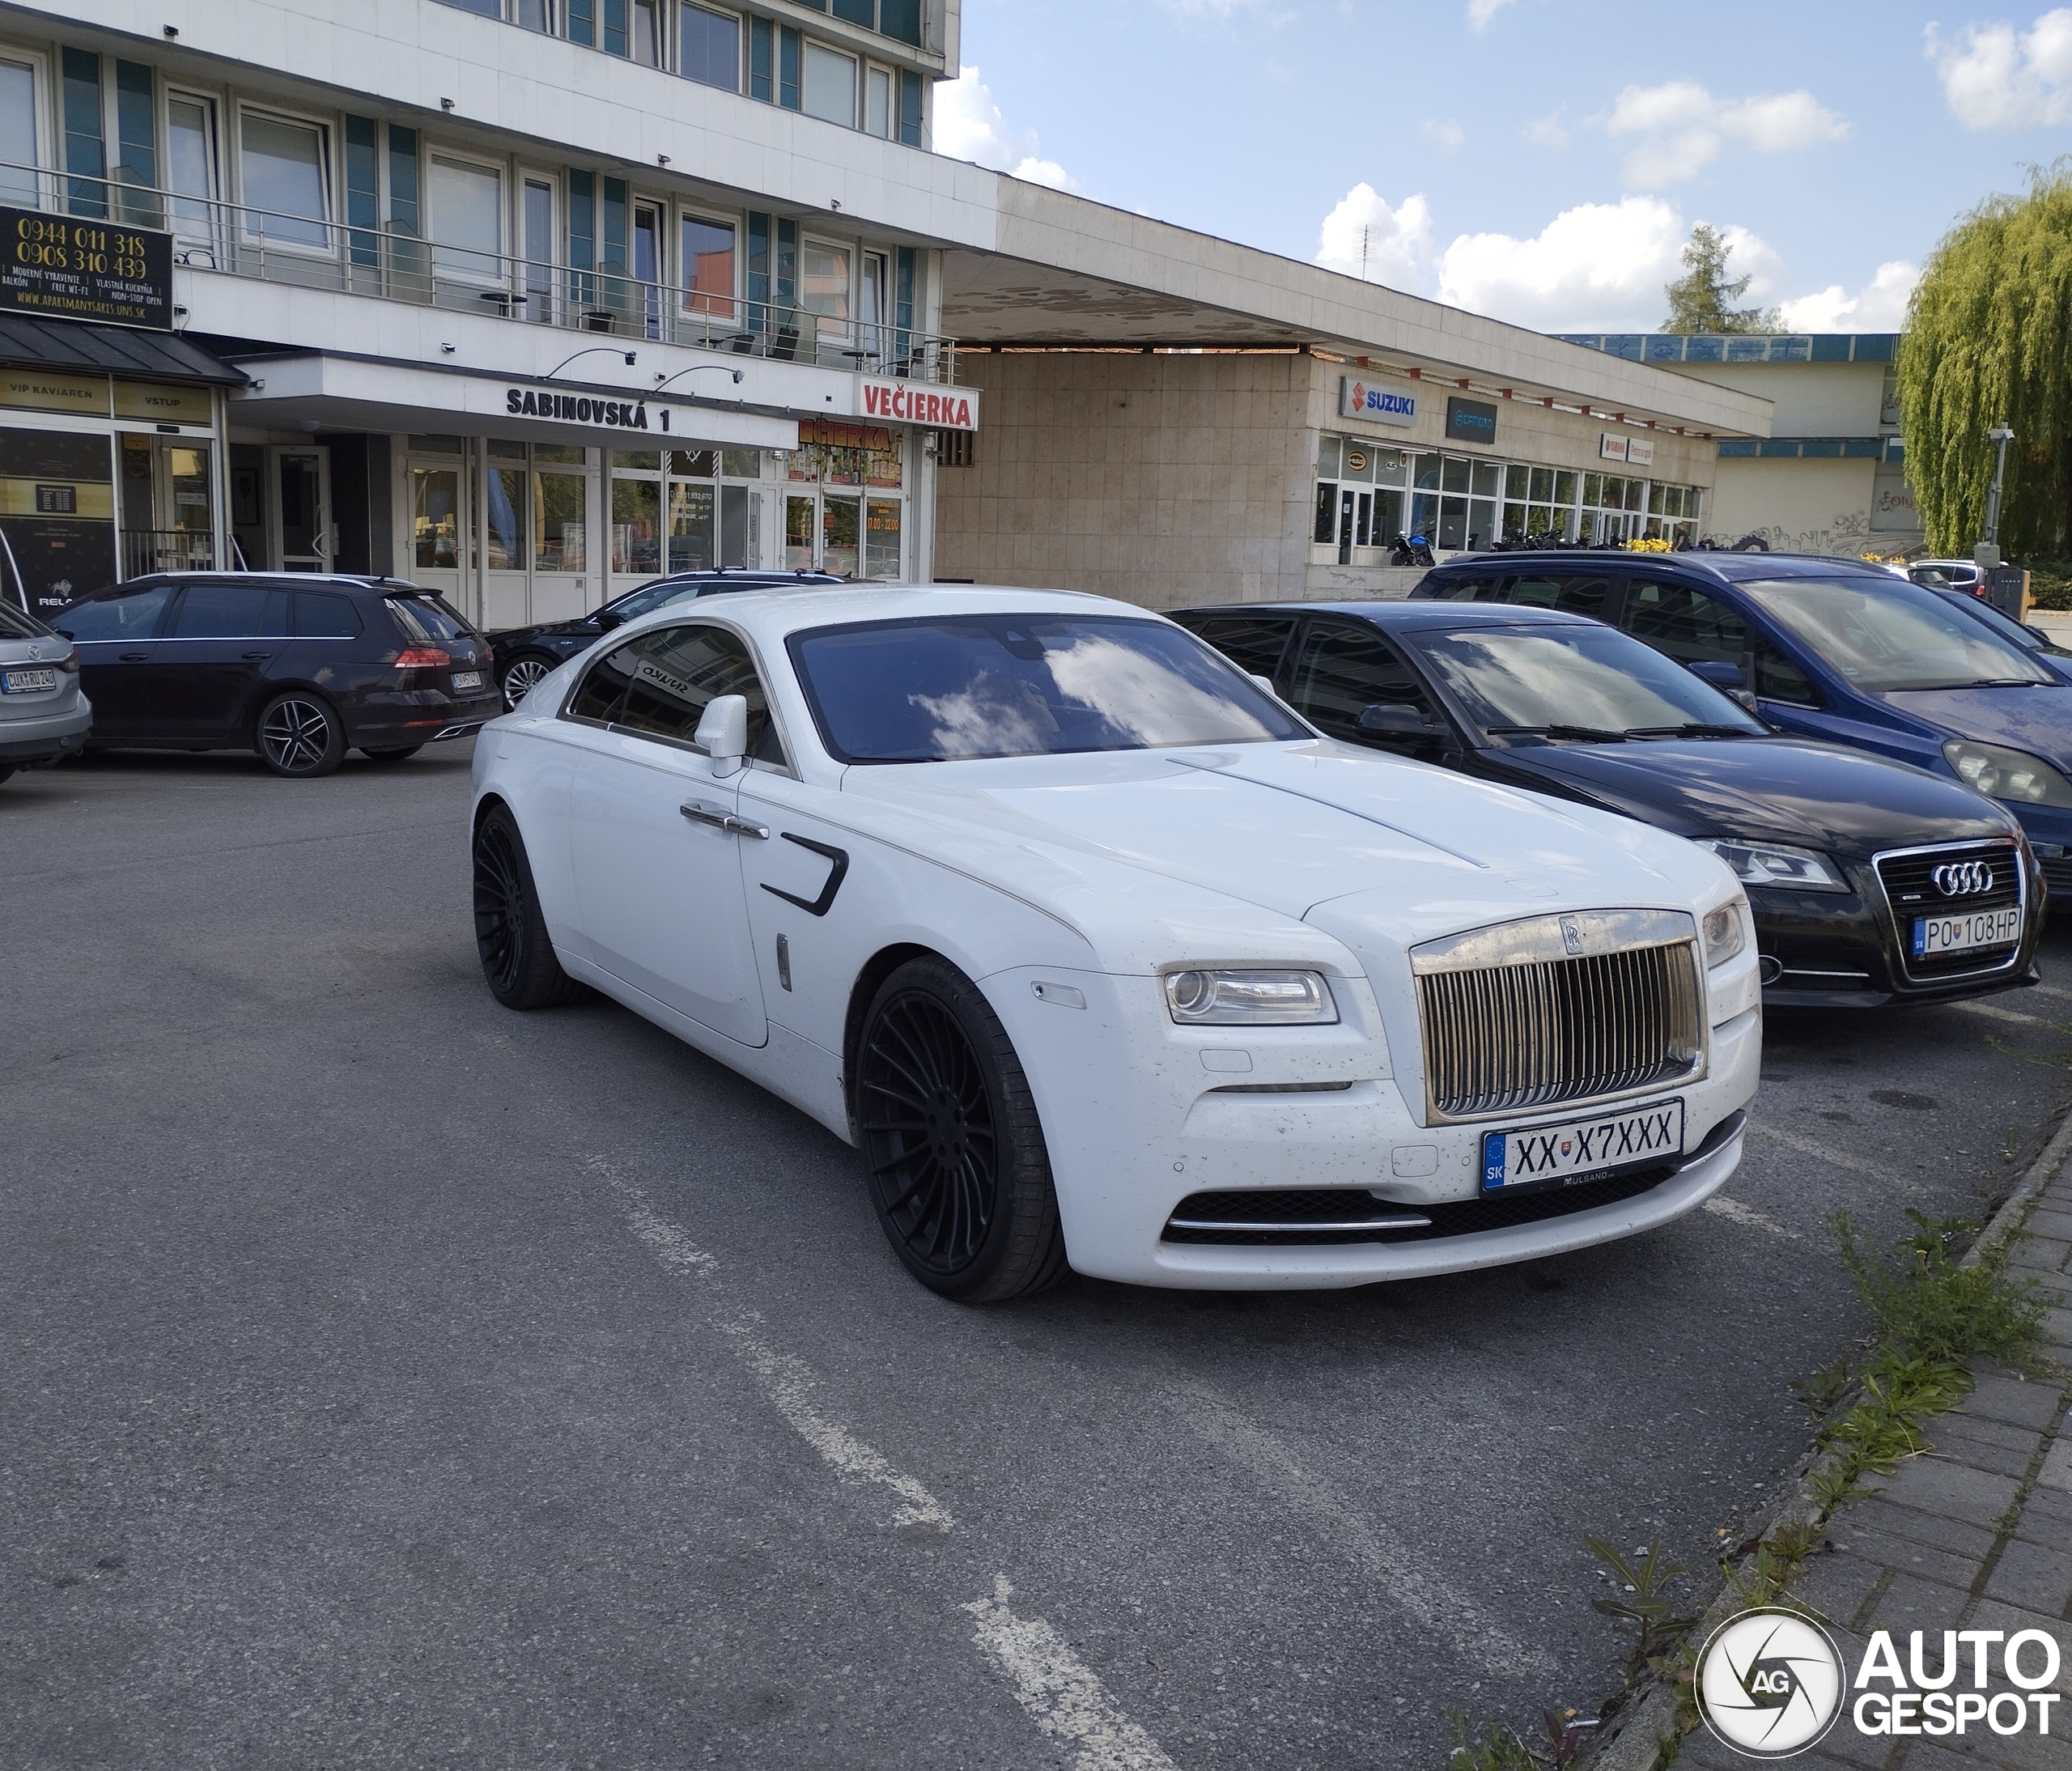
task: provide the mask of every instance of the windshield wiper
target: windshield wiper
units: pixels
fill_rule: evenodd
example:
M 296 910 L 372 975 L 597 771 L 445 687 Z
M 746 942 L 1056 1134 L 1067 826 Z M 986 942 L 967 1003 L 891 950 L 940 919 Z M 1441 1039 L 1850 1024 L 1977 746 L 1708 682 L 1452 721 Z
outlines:
M 1538 725 L 1488 725 L 1483 729 L 1490 735 L 1535 735 L 1588 742 L 1624 741 L 1629 734 L 1624 732 L 1580 725 L 1556 724 Z
M 1766 734 L 1743 726 L 1693 722 L 1678 725 L 1628 728 L 1625 735 L 1630 738 L 1665 737 L 1756 737 Z

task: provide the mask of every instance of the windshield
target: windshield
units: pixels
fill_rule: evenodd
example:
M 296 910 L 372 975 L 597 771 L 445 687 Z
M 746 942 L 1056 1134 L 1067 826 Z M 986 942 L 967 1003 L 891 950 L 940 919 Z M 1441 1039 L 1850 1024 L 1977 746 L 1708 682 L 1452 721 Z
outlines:
M 1690 727 L 1758 734 L 1767 729 L 1722 693 L 1654 648 L 1614 630 L 1581 624 L 1526 629 L 1475 628 L 1448 633 L 1406 635 L 1478 724 L 1486 730 L 1556 735 L 1588 729 L 1620 737 L 1632 733 L 1669 736 Z
M 1937 592 L 1938 598 L 1962 614 L 1980 622 L 2005 639 L 2029 652 L 2044 652 L 2060 656 L 2072 656 L 2065 648 L 2039 639 L 2033 631 L 1993 605 L 1964 592 Z
M 809 631 L 791 636 L 789 649 L 829 751 L 844 762 L 894 763 L 1283 741 L 1310 737 L 1238 670 L 1192 635 L 1165 623 L 1120 617 L 989 614 L 899 620 Z
M 1873 692 L 2053 682 L 2057 680 L 2025 652 L 1923 588 L 1890 578 L 1826 577 L 1744 582 L 1739 588 L 1856 688 Z

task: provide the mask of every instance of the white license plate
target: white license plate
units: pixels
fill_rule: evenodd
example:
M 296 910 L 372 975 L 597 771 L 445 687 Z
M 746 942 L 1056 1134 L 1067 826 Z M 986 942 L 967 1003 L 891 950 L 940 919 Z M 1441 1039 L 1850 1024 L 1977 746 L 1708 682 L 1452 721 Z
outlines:
M 452 686 L 456 690 L 474 690 L 481 688 L 483 676 L 479 671 L 455 672 L 451 676 Z
M 1684 1102 L 1678 1098 L 1556 1125 L 1486 1133 L 1484 1140 L 1483 1191 L 1491 1191 L 1660 1162 L 1681 1154 L 1684 1145 Z
M 1916 958 L 2016 945 L 2020 938 L 2021 912 L 2018 906 L 1964 914 L 1915 918 L 1911 951 Z
M 12 694 L 50 690 L 57 686 L 57 672 L 53 669 L 11 670 L 0 673 L 0 692 Z

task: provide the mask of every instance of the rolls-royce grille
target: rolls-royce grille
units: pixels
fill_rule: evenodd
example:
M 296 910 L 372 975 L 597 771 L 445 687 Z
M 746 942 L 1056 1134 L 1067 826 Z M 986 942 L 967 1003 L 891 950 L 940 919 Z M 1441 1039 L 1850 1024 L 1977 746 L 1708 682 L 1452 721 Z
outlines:
M 1704 1053 L 1702 1001 L 1692 942 L 1685 940 L 1573 958 L 1429 973 L 1418 978 L 1429 1094 L 1435 1111 L 1451 1119 L 1543 1106 L 1658 1085 L 1693 1072 Z
M 1973 913 L 2019 906 L 2024 899 L 2019 853 L 2011 843 L 1965 844 L 1879 856 L 1875 864 L 1895 916 L 1904 966 L 1910 977 L 1927 978 L 1997 968 L 2006 964 L 2019 940 L 1995 947 L 1916 957 L 1913 951 L 1915 919 L 1925 916 L 1967 916 Z

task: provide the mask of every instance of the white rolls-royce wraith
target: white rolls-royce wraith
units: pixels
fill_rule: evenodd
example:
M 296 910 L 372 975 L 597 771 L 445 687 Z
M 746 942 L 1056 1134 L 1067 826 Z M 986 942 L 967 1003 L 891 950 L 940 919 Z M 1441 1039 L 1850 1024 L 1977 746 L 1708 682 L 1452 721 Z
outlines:
M 478 741 L 473 823 L 475 930 L 490 988 L 513 1009 L 545 1008 L 590 985 L 788 1100 L 854 1146 L 891 1246 L 923 1284 L 974 1302 L 1021 1295 L 1072 1270 L 1128 1283 L 1215 1288 L 1338 1287 L 1546 1256 L 1654 1227 L 1699 1205 L 1735 1167 L 1760 1055 L 1758 962 L 1742 889 L 1710 853 L 1645 826 L 1327 740 L 1192 634 L 1144 610 L 1085 595 L 1001 589 L 863 588 L 753 591 L 662 611 L 553 672 Z

